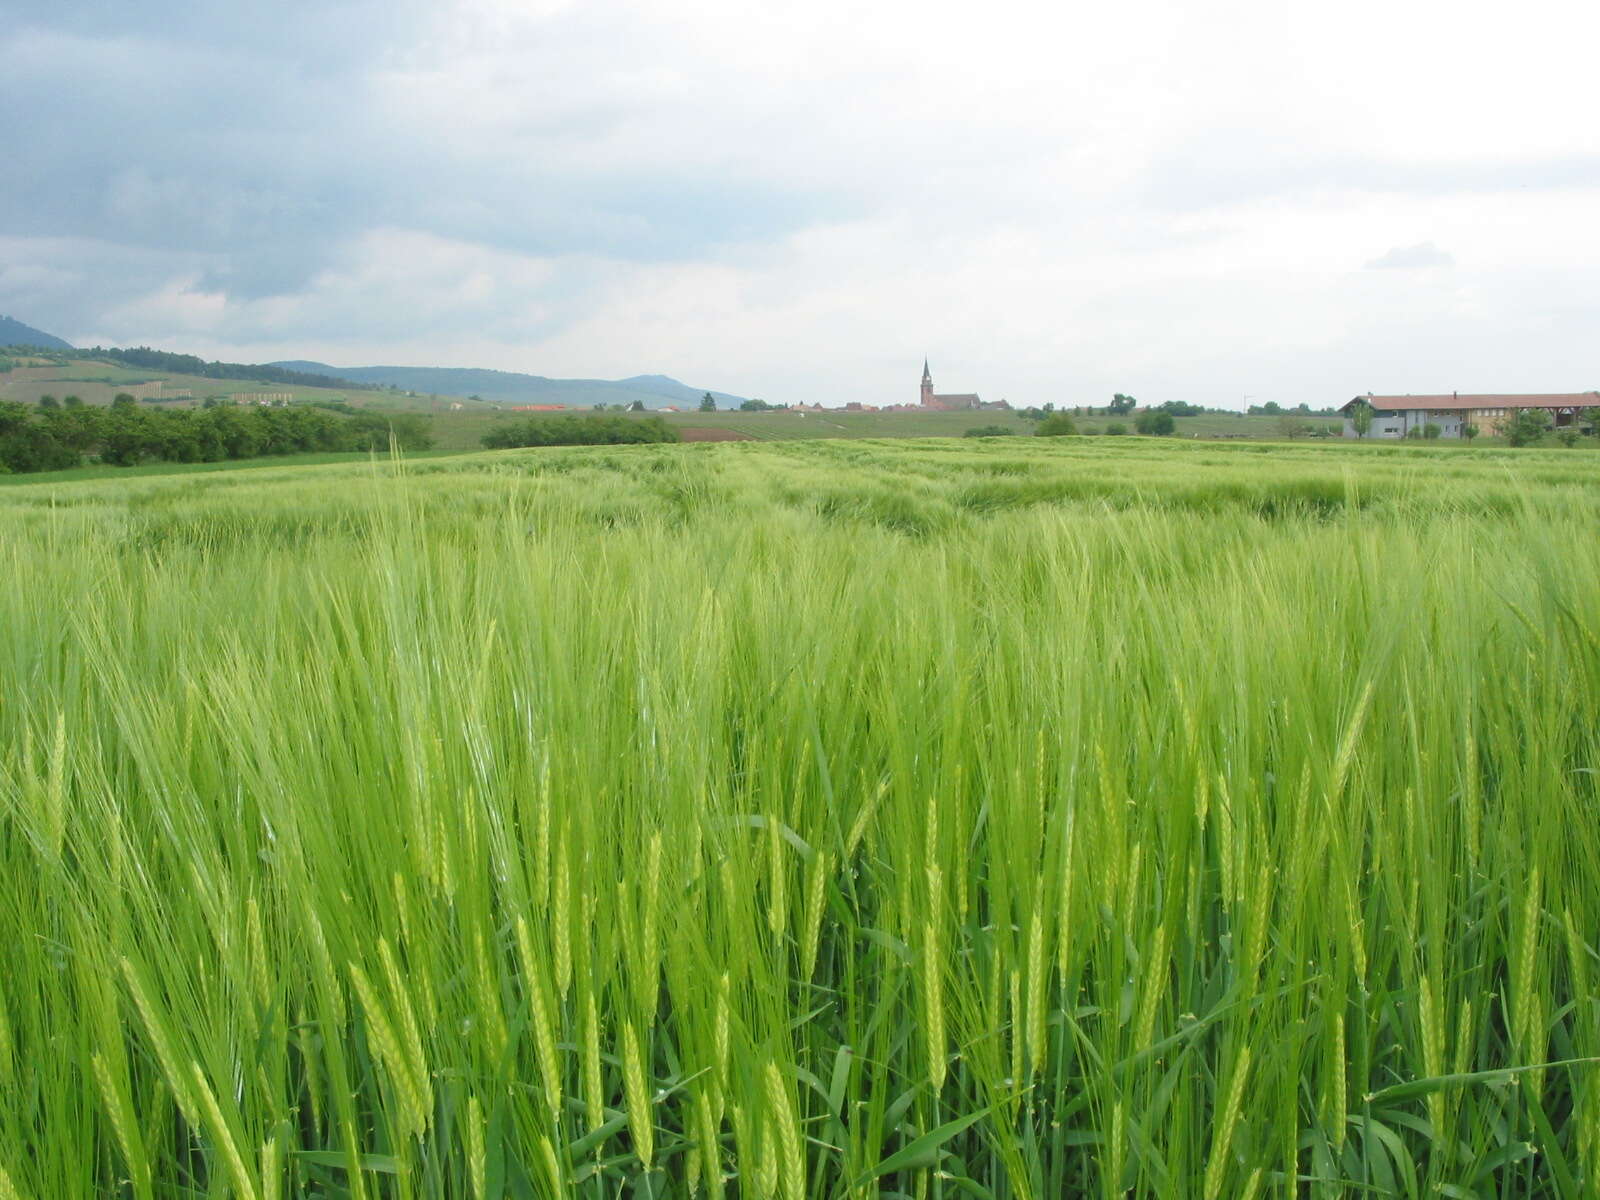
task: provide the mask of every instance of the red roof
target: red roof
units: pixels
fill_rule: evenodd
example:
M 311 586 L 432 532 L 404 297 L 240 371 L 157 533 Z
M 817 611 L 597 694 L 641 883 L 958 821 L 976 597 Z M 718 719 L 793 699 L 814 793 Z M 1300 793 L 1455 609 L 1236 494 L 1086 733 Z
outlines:
M 1430 410 L 1469 410 L 1499 408 L 1537 408 L 1550 409 L 1600 406 L 1600 392 L 1560 394 L 1465 394 L 1382 396 L 1371 395 L 1359 396 L 1350 402 L 1364 401 L 1377 411 Z

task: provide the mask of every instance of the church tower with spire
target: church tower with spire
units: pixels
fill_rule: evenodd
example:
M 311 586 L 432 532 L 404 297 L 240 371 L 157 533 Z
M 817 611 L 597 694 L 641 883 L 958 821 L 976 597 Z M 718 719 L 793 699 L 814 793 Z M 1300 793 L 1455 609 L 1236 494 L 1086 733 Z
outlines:
M 927 359 L 925 358 L 920 391 L 920 408 L 925 410 L 944 411 L 973 410 L 984 407 L 977 394 L 958 394 L 936 395 L 933 390 L 933 383 Z

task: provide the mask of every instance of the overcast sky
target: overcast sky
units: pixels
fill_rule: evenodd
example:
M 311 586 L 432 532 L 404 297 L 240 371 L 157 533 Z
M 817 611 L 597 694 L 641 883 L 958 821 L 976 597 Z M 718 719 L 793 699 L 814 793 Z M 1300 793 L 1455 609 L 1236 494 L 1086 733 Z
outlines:
M 1566 391 L 1600 387 L 1600 102 L 1594 66 L 1600 7 L 1592 3 L 1359 0 L 1317 5 L 1241 0 L 1101 4 L 715 0 L 187 3 L 170 0 L 9 0 L 0 51 L 0 311 L 81 344 L 146 344 L 231 359 L 481 366 L 558 376 L 615 377 L 650 372 L 773 401 L 912 401 L 925 354 L 939 388 L 1025 403 L 1103 403 L 1113 391 L 1214 404 L 1340 402 L 1361 391 Z

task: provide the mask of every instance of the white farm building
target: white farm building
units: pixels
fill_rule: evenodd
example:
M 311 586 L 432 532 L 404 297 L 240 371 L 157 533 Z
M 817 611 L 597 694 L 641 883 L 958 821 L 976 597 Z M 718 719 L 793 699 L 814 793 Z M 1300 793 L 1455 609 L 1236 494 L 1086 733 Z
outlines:
M 1568 394 L 1477 394 L 1381 396 L 1369 394 L 1355 397 L 1339 409 L 1344 416 L 1343 437 L 1358 437 L 1353 418 L 1358 405 L 1366 404 L 1374 411 L 1368 438 L 1406 438 L 1415 429 L 1418 437 L 1429 423 L 1439 428 L 1439 437 L 1460 438 L 1466 425 L 1471 425 L 1487 434 L 1520 409 L 1542 409 L 1550 414 L 1552 425 L 1557 428 L 1600 420 L 1600 391 Z

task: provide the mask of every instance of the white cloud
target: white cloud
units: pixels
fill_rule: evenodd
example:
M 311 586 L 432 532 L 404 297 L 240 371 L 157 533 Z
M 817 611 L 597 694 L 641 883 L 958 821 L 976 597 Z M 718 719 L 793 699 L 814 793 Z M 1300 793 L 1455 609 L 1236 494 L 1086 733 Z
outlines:
M 1579 387 L 1600 270 L 1591 215 L 1600 196 L 1600 134 L 1590 117 L 1586 55 L 1600 16 L 1560 0 L 1535 0 L 1510 26 L 1485 4 L 1354 0 L 1337 14 L 1257 0 L 1142 0 L 1090 10 L 1001 0 L 986 7 L 825 0 L 777 7 L 718 0 L 481 0 L 379 7 L 363 1 L 293 10 L 280 30 L 258 2 L 188 22 L 139 7 L 99 5 L 91 21 L 33 2 L 1 44 L 0 110 L 49 136 L 13 139 L 17 186 L 0 200 L 0 307 L 65 337 L 159 344 L 216 355 L 476 365 L 573 375 L 679 374 L 694 383 L 782 400 L 903 400 L 927 352 L 943 385 L 1021 401 L 1081 402 L 1113 392 L 1236 403 L 1244 392 L 1299 402 L 1375 389 Z M 94 64 L 85 86 L 64 91 L 54 83 L 62 60 Z
M 1369 269 L 1423 269 L 1454 266 L 1454 259 L 1452 255 L 1442 250 L 1429 240 L 1414 245 L 1392 248 L 1366 264 Z

